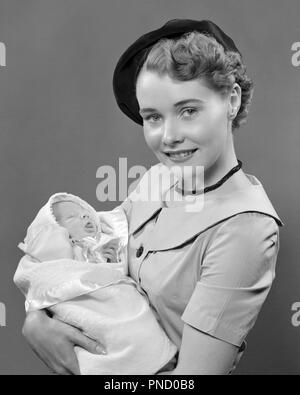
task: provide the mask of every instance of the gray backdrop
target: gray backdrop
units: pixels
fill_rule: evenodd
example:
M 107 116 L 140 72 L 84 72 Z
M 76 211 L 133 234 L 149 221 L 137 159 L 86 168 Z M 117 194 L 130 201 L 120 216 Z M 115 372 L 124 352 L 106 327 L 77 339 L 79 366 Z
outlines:
M 98 209 L 107 210 L 114 207 L 116 203 L 100 203 L 96 197 L 96 169 L 103 164 L 118 167 L 118 157 L 128 157 L 128 166 L 143 165 L 147 167 L 157 162 L 144 142 L 142 129 L 130 121 L 118 110 L 113 97 L 111 82 L 114 65 L 125 48 L 140 35 L 163 24 L 166 20 L 181 17 L 213 20 L 234 38 L 245 59 L 249 73 L 255 81 L 255 95 L 248 124 L 241 129 L 236 139 L 238 158 L 243 159 L 245 171 L 258 177 L 263 183 L 276 209 L 286 225 L 281 234 L 281 248 L 278 260 L 276 281 L 258 322 L 250 336 L 248 350 L 237 370 L 239 374 L 265 373 L 270 374 L 300 373 L 299 328 L 292 326 L 292 304 L 300 301 L 299 281 L 300 277 L 299 253 L 300 249 L 299 225 L 300 115 L 300 67 L 292 66 L 292 44 L 300 41 L 300 4 L 299 0 L 158 0 L 0 0 L 0 42 L 5 42 L 7 49 L 7 66 L 0 68 L 0 135 L 1 209 L 0 234 L 1 238 L 0 259 L 0 301 L 6 305 L 7 327 L 0 327 L 0 374 L 46 374 L 47 370 L 31 351 L 21 336 L 21 329 L 24 317 L 24 299 L 11 281 L 21 254 L 16 246 L 23 238 L 26 227 L 36 214 L 36 210 L 55 192 L 66 191 L 80 195 Z

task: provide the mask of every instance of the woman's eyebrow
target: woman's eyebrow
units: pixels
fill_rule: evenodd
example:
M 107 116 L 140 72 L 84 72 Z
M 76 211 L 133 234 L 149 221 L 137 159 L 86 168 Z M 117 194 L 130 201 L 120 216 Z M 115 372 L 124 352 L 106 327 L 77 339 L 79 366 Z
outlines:
M 157 112 L 157 110 L 153 108 L 142 108 L 144 109 L 140 109 L 139 113 L 141 114 L 139 115 L 142 115 L 146 113 L 150 113 Z
M 191 98 L 192 99 L 187 99 L 177 102 L 172 106 L 175 108 L 181 107 L 181 106 L 189 104 L 196 104 L 201 105 L 205 104 L 205 102 L 204 100 Z M 157 109 L 153 108 L 143 108 L 139 110 L 140 115 L 142 115 L 146 113 L 153 113 L 158 111 Z
M 205 101 L 204 100 L 191 98 L 192 99 L 188 99 L 182 100 L 174 104 L 174 106 L 175 108 L 180 107 L 184 105 L 191 104 L 205 104 Z

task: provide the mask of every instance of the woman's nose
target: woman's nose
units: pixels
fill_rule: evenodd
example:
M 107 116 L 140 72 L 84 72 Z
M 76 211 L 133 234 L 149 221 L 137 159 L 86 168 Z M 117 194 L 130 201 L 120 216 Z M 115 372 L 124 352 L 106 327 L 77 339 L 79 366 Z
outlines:
M 175 144 L 181 143 L 184 141 L 184 137 L 181 136 L 174 123 L 167 120 L 164 124 L 163 129 L 162 142 L 164 145 L 171 146 Z

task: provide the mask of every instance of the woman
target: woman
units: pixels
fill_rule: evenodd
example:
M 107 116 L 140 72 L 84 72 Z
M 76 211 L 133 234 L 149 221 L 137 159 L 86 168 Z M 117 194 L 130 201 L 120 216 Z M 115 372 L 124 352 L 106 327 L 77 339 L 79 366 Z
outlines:
M 141 37 L 127 49 L 119 61 L 114 74 L 114 92 L 121 110 L 134 121 L 143 125 L 145 141 L 161 163 L 149 171 L 141 182 L 141 189 L 147 190 L 149 178 L 156 180 L 158 170 L 162 168 L 193 169 L 189 172 L 182 172 L 181 177 L 162 193 L 159 200 L 144 199 L 137 201 L 132 194 L 122 205 L 126 212 L 130 227 L 129 256 L 130 274 L 147 294 L 161 325 L 180 351 L 174 369 L 160 374 L 227 374 L 234 368 L 245 347 L 245 338 L 254 324 L 274 279 L 275 267 L 279 246 L 279 227 L 282 223 L 272 206 L 261 184 L 256 177 L 244 173 L 241 169 L 242 163 L 236 159 L 233 134 L 246 119 L 253 89 L 251 80 L 247 77 L 241 56 L 234 43 L 219 27 L 209 21 L 173 20 L 162 27 Z M 95 353 L 103 351 L 102 345 L 98 345 L 78 331 L 39 312 L 30 314 L 25 321 L 23 332 L 32 348 L 52 370 L 60 374 L 78 374 L 78 366 L 73 349 L 75 344 Z M 198 210 L 188 210 L 190 196 L 202 203 Z M 195 170 L 200 167 L 204 169 L 204 190 L 201 186 L 201 175 Z

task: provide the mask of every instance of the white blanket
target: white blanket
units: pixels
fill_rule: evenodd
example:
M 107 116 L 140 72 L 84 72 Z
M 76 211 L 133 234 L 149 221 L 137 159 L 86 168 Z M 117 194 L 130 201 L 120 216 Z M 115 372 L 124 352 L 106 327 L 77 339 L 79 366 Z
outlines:
M 175 346 L 168 338 L 157 321 L 146 298 L 138 289 L 134 281 L 128 276 L 127 257 L 127 242 L 128 238 L 126 217 L 120 207 L 110 212 L 95 213 L 109 231 L 103 241 L 119 237 L 123 251 L 121 263 L 89 263 L 73 259 L 79 254 L 74 254 L 65 230 L 57 224 L 52 214 L 51 205 L 58 197 L 73 197 L 67 194 L 55 194 L 40 211 L 35 220 L 29 228 L 24 242 L 19 246 L 26 254 L 21 260 L 15 276 L 14 281 L 26 297 L 26 312 L 47 308 L 53 313 L 54 317 L 80 329 L 88 336 L 98 341 L 106 347 L 107 355 L 94 355 L 78 347 L 75 347 L 82 375 L 125 374 L 154 374 L 170 361 L 177 351 Z

